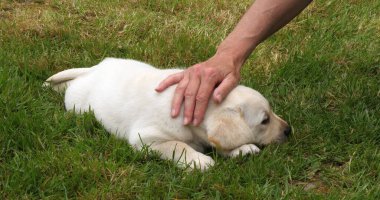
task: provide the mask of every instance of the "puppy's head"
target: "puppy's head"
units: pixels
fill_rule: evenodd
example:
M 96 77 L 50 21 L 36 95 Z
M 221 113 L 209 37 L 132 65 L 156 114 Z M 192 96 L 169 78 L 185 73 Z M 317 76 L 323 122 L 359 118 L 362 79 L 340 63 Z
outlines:
M 237 86 L 230 94 L 221 105 L 215 106 L 210 113 L 208 118 L 206 117 L 205 123 L 209 141 L 212 145 L 219 149 L 228 151 L 236 148 L 244 144 L 252 144 L 265 145 L 276 142 L 277 143 L 285 142 L 291 131 L 290 126 L 273 112 L 267 100 L 258 92 L 250 88 L 242 86 Z

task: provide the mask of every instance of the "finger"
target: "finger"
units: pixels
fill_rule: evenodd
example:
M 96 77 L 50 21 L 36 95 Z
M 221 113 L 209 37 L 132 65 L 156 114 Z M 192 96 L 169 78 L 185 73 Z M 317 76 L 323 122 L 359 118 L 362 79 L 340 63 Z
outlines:
M 190 74 L 190 80 L 185 92 L 184 97 L 184 125 L 187 125 L 192 121 L 195 104 L 195 100 L 200 84 L 200 79 L 198 75 L 195 71 L 194 73 Z
M 230 92 L 237 86 L 238 80 L 235 78 L 231 76 L 232 77 L 228 77 L 221 82 L 219 86 L 215 89 L 213 96 L 214 101 L 218 102 L 216 103 L 221 103 Z
M 201 83 L 196 97 L 195 104 L 193 126 L 198 126 L 203 120 L 208 104 L 209 100 L 216 83 L 214 82 L 216 81 L 202 81 L 207 79 L 203 79 L 202 78 Z
M 159 83 L 159 85 L 154 89 L 158 92 L 161 92 L 165 90 L 167 88 L 173 85 L 178 83 L 183 79 L 184 75 L 184 73 L 182 72 L 178 72 L 180 73 L 173 74 L 169 76 Z
M 175 90 L 174 95 L 172 99 L 172 106 L 171 115 L 172 117 L 176 117 L 179 115 L 181 106 L 184 99 L 184 94 L 189 82 L 189 75 L 187 74 L 182 75 L 184 76 L 182 80 L 180 81 Z

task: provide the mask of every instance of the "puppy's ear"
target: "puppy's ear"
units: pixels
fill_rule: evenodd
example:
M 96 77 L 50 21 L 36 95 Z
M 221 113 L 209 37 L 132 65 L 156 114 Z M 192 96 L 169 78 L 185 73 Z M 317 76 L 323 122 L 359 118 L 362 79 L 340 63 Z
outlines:
M 244 119 L 244 117 L 240 109 L 241 108 L 232 109 L 234 108 L 228 108 L 222 110 L 214 115 L 211 120 L 212 120 L 207 128 L 208 138 L 209 142 L 218 150 L 224 151 L 228 151 L 236 148 L 248 142 L 250 138 L 250 130 Z

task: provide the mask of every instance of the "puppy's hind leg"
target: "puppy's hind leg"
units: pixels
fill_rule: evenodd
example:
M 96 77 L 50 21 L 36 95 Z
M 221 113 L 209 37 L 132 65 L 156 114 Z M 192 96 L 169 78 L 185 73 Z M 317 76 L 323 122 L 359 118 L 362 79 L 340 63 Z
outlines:
M 184 167 L 188 166 L 193 169 L 195 168 L 204 171 L 215 164 L 214 160 L 211 157 L 198 152 L 191 147 L 187 144 L 183 142 L 179 141 L 167 141 L 165 142 L 155 142 L 149 147 L 153 150 L 158 151 L 161 155 L 162 159 L 172 160 L 177 163 L 180 167 Z

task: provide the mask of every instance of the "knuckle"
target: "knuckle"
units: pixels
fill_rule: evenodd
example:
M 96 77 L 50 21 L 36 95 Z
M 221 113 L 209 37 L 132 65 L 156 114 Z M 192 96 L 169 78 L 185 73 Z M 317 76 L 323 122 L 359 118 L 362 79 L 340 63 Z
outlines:
M 209 68 L 211 67 L 207 68 L 204 70 L 204 73 L 207 75 L 212 75 L 216 73 L 216 70 L 213 68 Z
M 200 76 L 202 72 L 203 69 L 202 69 L 200 65 L 197 65 L 193 67 L 193 74 L 197 75 L 195 76 Z
M 212 68 L 208 68 L 204 70 L 204 76 L 209 79 L 212 80 L 217 78 L 218 76 L 218 74 L 216 70 Z
M 177 78 L 181 76 L 181 74 L 173 74 L 167 77 L 169 78 L 165 79 L 168 81 L 173 81 L 179 79 Z
M 197 95 L 196 98 L 196 102 L 199 103 L 203 103 L 207 102 L 208 98 L 209 97 L 203 94 L 199 94 L 201 95 Z
M 185 91 L 184 96 L 186 97 L 184 98 L 189 98 L 194 96 L 194 93 L 191 91 Z
M 180 84 L 176 87 L 176 92 L 181 92 L 185 90 L 186 89 L 186 85 Z
M 197 63 L 199 64 L 195 64 L 192 68 L 197 69 L 203 68 L 202 65 L 203 67 L 202 63 Z
M 167 80 L 172 79 L 173 79 L 178 75 L 176 74 L 172 74 L 168 76 Z

